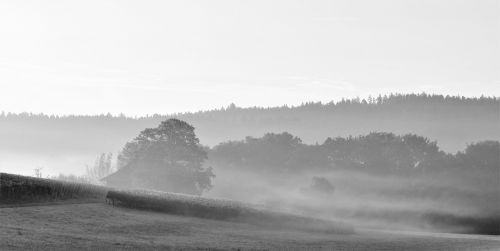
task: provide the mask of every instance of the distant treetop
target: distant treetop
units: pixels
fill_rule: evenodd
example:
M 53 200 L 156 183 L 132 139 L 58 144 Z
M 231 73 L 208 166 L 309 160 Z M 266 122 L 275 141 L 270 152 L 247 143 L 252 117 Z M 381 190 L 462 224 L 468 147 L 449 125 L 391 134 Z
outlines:
M 402 105 L 406 107 L 411 106 L 462 106 L 466 105 L 471 106 L 490 106 L 498 108 L 500 104 L 500 97 L 491 96 L 469 97 L 454 95 L 442 95 L 422 93 L 418 94 L 391 94 L 386 95 L 370 96 L 366 99 L 362 99 L 358 97 L 349 99 L 342 99 L 338 101 L 331 101 L 326 103 L 318 102 L 304 102 L 297 106 L 290 106 L 286 105 L 273 107 L 257 107 L 239 108 L 236 104 L 232 103 L 227 106 L 216 109 L 193 112 L 166 114 L 155 114 L 136 117 L 127 117 L 123 113 L 116 116 L 109 113 L 105 114 L 89 115 L 50 115 L 42 113 L 33 113 L 29 112 L 15 113 L 1 111 L 0 118 L 17 119 L 35 118 L 52 119 L 75 118 L 98 118 L 141 119 L 160 118 L 186 116 L 228 111 L 243 110 L 251 111 L 272 110 L 290 110 L 294 109 L 301 110 L 322 110 L 332 108 L 339 108 L 380 107 L 401 107 Z

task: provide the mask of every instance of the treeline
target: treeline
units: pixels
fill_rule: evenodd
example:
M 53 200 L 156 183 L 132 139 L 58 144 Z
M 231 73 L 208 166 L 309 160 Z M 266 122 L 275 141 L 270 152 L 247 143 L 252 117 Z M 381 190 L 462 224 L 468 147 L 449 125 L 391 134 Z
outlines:
M 322 144 L 304 144 L 301 139 L 289 133 L 268 133 L 261 137 L 248 137 L 243 140 L 223 142 L 209 150 L 210 165 L 214 166 L 215 174 L 229 170 L 244 173 L 259 173 L 264 180 L 270 177 L 283 177 L 304 176 L 320 174 L 330 177 L 369 177 L 370 182 L 379 181 L 389 182 L 390 186 L 385 186 L 380 183 L 367 184 L 343 183 L 343 187 L 333 183 L 336 188 L 347 190 L 352 189 L 364 194 L 373 193 L 382 198 L 393 200 L 420 201 L 431 201 L 474 211 L 480 215 L 498 215 L 500 211 L 500 141 L 488 140 L 469 144 L 465 149 L 454 154 L 444 152 L 437 146 L 437 142 L 414 134 L 396 135 L 392 133 L 374 132 L 360 136 L 327 138 Z M 445 211 L 451 208 L 440 208 Z
M 268 132 L 277 132 L 286 131 L 300 136 L 304 142 L 311 143 L 320 142 L 329 136 L 340 137 L 365 134 L 374 131 L 387 131 L 399 134 L 413 133 L 437 139 L 441 148 L 448 152 L 454 152 L 464 148 L 467 143 L 488 139 L 500 140 L 500 136 L 497 132 L 500 125 L 500 99 L 496 97 L 469 97 L 434 95 L 424 94 L 400 94 L 382 95 L 363 99 L 355 98 L 326 103 L 310 102 L 297 106 L 287 106 L 264 108 L 260 107 L 242 108 L 232 104 L 227 107 L 213 110 L 165 115 L 156 114 L 148 116 L 131 118 L 124 115 L 114 116 L 107 114 L 91 116 L 60 116 L 28 113 L 14 114 L 3 111 L 0 115 L 0 149 L 47 153 L 68 152 L 95 154 L 100 152 L 117 151 L 142 128 L 152 127 L 165 120 L 174 117 L 195 125 L 201 144 L 212 146 L 227 140 L 242 139 L 246 136 L 258 136 Z
M 177 113 L 170 115 L 155 114 L 138 117 L 128 117 L 122 113 L 116 116 L 109 113 L 96 115 L 52 115 L 41 113 L 24 112 L 20 113 L 14 113 L 1 111 L 0 118 L 5 119 L 27 119 L 31 118 L 42 119 L 61 119 L 65 118 L 76 119 L 81 118 L 102 120 L 103 119 L 111 119 L 134 120 L 157 118 L 164 118 L 168 116 L 184 116 L 228 111 L 240 109 L 243 110 L 285 110 L 289 109 L 308 110 L 317 110 L 349 107 L 353 108 L 360 107 L 390 107 L 394 110 L 400 110 L 401 105 L 417 107 L 426 106 L 434 107 L 453 106 L 475 106 L 492 107 L 500 105 L 500 98 L 493 96 L 470 97 L 447 95 L 439 95 L 422 93 L 420 94 L 395 94 L 371 96 L 365 99 L 357 98 L 348 99 L 344 98 L 338 101 L 331 101 L 327 103 L 317 102 L 305 102 L 298 106 L 290 106 L 270 107 L 266 108 L 262 107 L 238 108 L 234 103 L 226 107 L 204 111 L 181 113 Z
M 355 137 L 345 137 L 328 138 L 321 144 L 304 144 L 301 139 L 287 132 L 277 133 L 268 133 L 259 138 L 249 137 L 239 141 L 230 141 L 219 144 L 209 150 L 209 160 L 240 168 L 269 169 L 268 171 L 291 171 L 295 172 L 328 169 L 333 170 L 337 169 L 358 170 L 379 174 L 390 173 L 396 174 L 398 173 L 405 174 L 411 173 L 418 174 L 442 172 L 463 172 L 480 173 L 495 178 L 499 178 L 500 162 L 500 141 L 482 141 L 468 145 L 465 150 L 452 154 L 446 153 L 438 148 L 436 141 L 432 141 L 425 137 L 413 134 L 399 135 L 382 132 L 375 132 Z

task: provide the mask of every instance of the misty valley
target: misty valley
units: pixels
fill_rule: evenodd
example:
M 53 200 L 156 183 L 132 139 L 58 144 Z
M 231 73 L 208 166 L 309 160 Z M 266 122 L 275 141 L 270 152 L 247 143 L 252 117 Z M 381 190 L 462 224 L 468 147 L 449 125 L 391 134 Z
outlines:
M 225 199 L 231 202 L 199 202 L 170 195 L 139 193 L 113 195 L 112 191 L 102 188 L 82 189 L 93 196 L 81 195 L 94 200 L 106 197 L 124 206 L 215 219 L 238 218 L 257 223 L 263 218 L 277 226 L 279 222 L 295 222 L 295 217 L 277 221 L 272 217 L 250 208 L 336 222 L 335 232 L 347 225 L 357 228 L 471 234 L 499 235 L 500 227 L 500 170 L 499 157 L 500 148 L 497 132 L 488 134 L 488 129 L 497 126 L 489 120 L 498 121 L 498 98 L 470 99 L 466 98 L 418 95 L 399 95 L 365 101 L 350 100 L 332 104 L 307 104 L 293 108 L 244 109 L 233 106 L 221 110 L 163 117 L 134 118 L 106 116 L 90 117 L 58 117 L 28 114 L 2 114 L 0 121 L 4 130 L 2 152 L 8 153 L 17 147 L 28 150 L 17 157 L 25 160 L 23 167 L 10 172 L 73 183 L 103 186 L 126 191 L 154 191 L 193 195 L 203 198 Z M 50 194 L 54 191 L 66 191 L 66 185 L 53 185 L 51 189 L 33 193 L 22 199 L 18 196 L 39 183 L 24 183 L 4 174 L 2 188 L 4 203 L 11 197 L 13 203 L 74 200 L 80 198 L 77 192 L 81 188 L 69 188 L 76 197 Z M 420 124 L 427 123 L 441 128 L 437 131 L 453 131 L 464 136 L 456 139 L 443 134 L 440 138 L 452 149 L 458 148 L 457 141 L 465 147 L 453 153 L 441 150 L 439 141 L 416 133 L 396 134 L 388 130 L 400 132 L 408 129 L 400 122 L 411 116 L 418 118 Z M 304 132 L 309 140 L 323 134 L 323 140 L 309 143 L 302 140 L 300 136 L 276 128 L 280 126 L 293 131 Z M 44 167 L 32 165 L 30 158 L 39 155 L 53 156 Z M 268 130 L 259 136 L 248 136 L 238 139 L 222 140 L 234 134 L 243 133 L 240 124 L 252 135 Z M 124 129 L 131 131 L 139 125 L 152 125 L 135 132 L 137 136 L 124 140 Z M 339 132 L 366 130 L 372 127 L 378 129 L 364 134 L 343 136 Z M 445 117 L 444 113 L 457 112 L 451 104 L 460 104 L 462 113 L 456 117 Z M 203 137 L 223 141 L 209 146 L 203 144 Z M 120 150 L 113 154 L 113 147 L 125 141 Z M 60 173 L 46 174 L 51 168 L 57 169 Z M 476 114 L 475 109 L 492 112 Z M 433 102 L 433 109 L 422 107 Z M 84 162 L 94 158 L 95 162 L 90 165 Z M 461 123 L 449 123 L 450 118 Z M 58 167 L 62 163 L 73 167 Z M 468 137 L 479 140 L 467 142 Z M 198 131 L 204 132 L 199 140 Z M 94 147 L 105 153 L 93 151 Z M 477 132 L 476 127 L 486 128 Z M 312 127 L 310 120 L 317 122 Z
M 500 0 L 333 0 L 199 1 L 150 0 L 18 1 L 0 0 L 0 251 L 51 250 L 59 251 L 88 250 L 330 250 L 411 251 L 438 250 L 483 251 L 500 250 Z

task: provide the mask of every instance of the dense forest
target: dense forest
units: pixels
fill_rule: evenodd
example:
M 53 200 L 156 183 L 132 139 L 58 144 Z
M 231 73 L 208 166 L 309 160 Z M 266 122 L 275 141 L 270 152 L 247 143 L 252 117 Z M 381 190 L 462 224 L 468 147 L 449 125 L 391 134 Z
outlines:
M 17 151 L 50 154 L 69 153 L 78 154 L 82 153 L 94 156 L 101 152 L 117 151 L 142 128 L 152 127 L 166 119 L 175 117 L 194 125 L 202 144 L 212 146 L 224 141 L 242 139 L 247 136 L 259 136 L 269 132 L 281 132 L 286 131 L 299 136 L 306 143 L 322 142 L 326 137 L 342 137 L 362 135 L 374 131 L 382 131 L 403 134 L 409 133 L 423 135 L 439 142 L 440 148 L 447 152 L 455 152 L 464 148 L 466 144 L 482 140 L 500 140 L 500 99 L 496 97 L 483 97 L 475 98 L 421 94 L 393 94 L 363 99 L 344 99 L 336 102 L 322 103 L 311 102 L 291 107 L 287 106 L 266 108 L 240 108 L 233 104 L 225 108 L 198 112 L 163 115 L 158 114 L 142 117 L 133 117 L 105 115 L 85 116 L 74 115 L 64 116 L 25 113 L 17 114 L 2 112 L 0 116 L 0 151 Z

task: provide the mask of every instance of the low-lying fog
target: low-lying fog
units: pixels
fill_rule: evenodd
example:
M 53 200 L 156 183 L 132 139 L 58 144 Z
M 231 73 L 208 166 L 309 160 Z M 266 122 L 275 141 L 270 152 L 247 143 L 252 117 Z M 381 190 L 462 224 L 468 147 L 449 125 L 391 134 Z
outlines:
M 255 204 L 270 209 L 321 218 L 348 222 L 357 226 L 381 228 L 485 234 L 500 234 L 500 179 L 500 143 L 496 140 L 485 140 L 468 144 L 463 150 L 453 154 L 442 151 L 436 142 L 423 136 L 412 134 L 398 135 L 388 132 L 373 132 L 365 135 L 344 137 L 328 138 L 321 144 L 306 144 L 298 137 L 286 132 L 278 133 L 267 133 L 260 137 L 247 137 L 241 140 L 224 142 L 212 147 L 203 147 L 195 136 L 194 127 L 179 119 L 168 119 L 155 128 L 145 129 L 124 147 L 119 156 L 116 149 L 109 149 L 114 154 L 96 153 L 88 151 L 41 149 L 23 152 L 3 148 L 0 152 L 0 171 L 10 173 L 50 178 L 99 183 L 101 179 L 117 170 L 123 172 L 115 185 L 127 188 L 142 188 L 226 198 Z
M 327 219 L 345 221 L 357 226 L 390 229 L 401 229 L 423 231 L 438 231 L 472 233 L 480 232 L 487 227 L 482 225 L 483 218 L 488 218 L 498 214 L 498 200 L 495 200 L 495 191 L 479 191 L 456 184 L 452 181 L 430 182 L 426 180 L 398 178 L 399 177 L 368 175 L 360 172 L 340 170 L 329 172 L 315 172 L 296 174 L 280 174 L 272 175 L 247 171 L 235 170 L 226 167 L 214 169 L 218 177 L 214 180 L 214 188 L 208 192 L 206 196 L 221 197 L 246 201 L 274 210 L 294 213 Z M 325 178 L 334 186 L 334 190 L 315 188 L 314 181 L 319 177 Z M 493 193 L 492 200 L 481 200 L 473 196 Z M 483 204 L 477 205 L 478 200 Z
M 70 153 L 58 154 L 54 153 L 50 154 L 40 153 L 25 153 L 0 150 L 0 171 L 8 173 L 31 176 L 35 176 L 35 169 L 41 168 L 42 177 L 52 177 L 57 176 L 60 174 L 70 175 L 71 174 L 79 176 L 84 175 L 86 171 L 86 166 L 92 166 L 98 154 L 84 154 Z
M 377 228 L 470 233 L 498 233 L 500 202 L 498 189 L 500 181 L 487 184 L 480 174 L 476 179 L 472 177 L 469 171 L 462 173 L 438 172 L 430 176 L 367 172 L 362 169 L 330 168 L 326 169 L 306 167 L 299 171 L 268 167 L 237 166 L 210 160 L 204 166 L 213 166 L 216 177 L 212 181 L 212 188 L 203 196 L 225 198 L 251 203 L 274 210 L 351 223 L 356 226 Z M 0 164 L 2 172 L 34 176 L 36 168 L 41 168 L 41 177 L 55 178 L 60 174 L 83 176 L 88 166 L 93 166 L 97 156 L 79 154 L 55 154 L 49 155 L 8 152 L 3 151 L 0 156 Z M 223 151 L 219 149 L 219 155 L 224 155 Z M 113 167 L 117 159 L 113 158 Z

